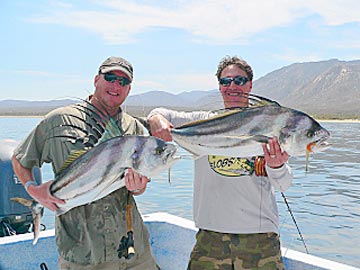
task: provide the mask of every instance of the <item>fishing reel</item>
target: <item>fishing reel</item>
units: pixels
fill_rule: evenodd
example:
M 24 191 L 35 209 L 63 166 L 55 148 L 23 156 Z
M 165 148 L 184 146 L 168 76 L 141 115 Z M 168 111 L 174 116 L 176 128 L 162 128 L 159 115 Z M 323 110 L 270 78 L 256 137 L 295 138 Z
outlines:
M 119 259 L 120 259 L 123 257 L 126 259 L 130 259 L 135 255 L 134 242 L 133 232 L 132 231 L 128 231 L 127 233 L 127 237 L 125 236 L 123 236 L 120 242 L 119 247 L 117 250 Z

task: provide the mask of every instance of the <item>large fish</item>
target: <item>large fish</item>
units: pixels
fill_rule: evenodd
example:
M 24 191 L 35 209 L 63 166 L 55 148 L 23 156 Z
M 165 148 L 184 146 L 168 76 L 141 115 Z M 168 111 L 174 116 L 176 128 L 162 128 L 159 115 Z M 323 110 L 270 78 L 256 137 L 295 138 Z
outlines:
M 269 138 L 277 136 L 282 149 L 292 156 L 299 156 L 315 150 L 319 151 L 328 147 L 326 140 L 330 137 L 330 133 L 311 117 L 303 112 L 281 106 L 275 102 L 270 104 L 256 107 L 243 108 L 240 110 L 233 110 L 205 120 L 195 121 L 176 128 L 172 129 L 171 133 L 174 141 L 182 147 L 198 157 L 206 155 L 237 156 L 251 157 L 263 154 L 262 143 L 267 143 Z
M 127 168 L 132 168 L 137 172 L 148 177 L 152 177 L 158 174 L 162 171 L 170 168 L 179 157 L 174 156 L 176 152 L 176 146 L 151 136 L 141 136 L 130 135 L 126 136 L 119 136 L 109 139 L 86 152 L 76 159 L 58 175 L 50 187 L 50 192 L 54 196 L 64 200 L 65 204 L 58 205 L 59 209 L 55 212 L 57 216 L 61 215 L 73 208 L 78 206 L 87 204 L 100 199 L 106 196 L 116 190 L 125 186 L 124 174 Z M 33 244 L 36 244 L 39 233 L 42 208 L 38 203 L 21 198 L 13 198 L 11 199 L 27 206 L 32 210 L 34 218 L 34 240 Z

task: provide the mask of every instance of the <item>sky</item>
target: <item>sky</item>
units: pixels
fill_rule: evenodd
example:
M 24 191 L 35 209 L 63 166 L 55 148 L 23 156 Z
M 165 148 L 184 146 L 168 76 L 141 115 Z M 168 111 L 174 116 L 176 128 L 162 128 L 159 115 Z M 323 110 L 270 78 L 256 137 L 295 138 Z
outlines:
M 93 81 L 99 66 L 108 56 L 121 56 L 131 62 L 134 68 L 134 78 L 131 93 L 133 95 L 155 90 L 161 90 L 176 94 L 187 91 L 217 89 L 215 73 L 219 62 L 225 55 L 236 55 L 246 60 L 253 67 L 255 80 L 273 71 L 295 63 L 329 60 L 334 58 L 347 61 L 360 59 L 360 0 L 254 0 L 250 1 L 230 0 L 225 1 L 211 0 L 134 1 L 130 0 L 84 1 L 80 0 L 68 1 L 64 0 L 56 1 L 0 0 L 0 99 L 45 100 L 77 97 L 81 99 L 94 91 Z

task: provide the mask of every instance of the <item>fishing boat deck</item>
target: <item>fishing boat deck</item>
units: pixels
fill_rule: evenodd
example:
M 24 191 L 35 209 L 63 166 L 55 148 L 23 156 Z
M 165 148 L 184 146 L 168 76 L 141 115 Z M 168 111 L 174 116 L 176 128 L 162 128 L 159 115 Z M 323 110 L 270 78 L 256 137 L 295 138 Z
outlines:
M 186 270 L 189 255 L 195 242 L 195 235 L 197 230 L 194 226 L 193 222 L 182 218 L 165 213 L 155 213 L 143 216 L 150 233 L 150 243 L 157 261 L 163 270 Z M 34 246 L 32 245 L 33 235 L 32 233 L 0 238 L 0 270 L 10 270 L 41 269 L 40 264 L 45 263 L 49 270 L 53 269 L 57 269 L 57 253 L 54 235 L 54 229 L 41 232 L 39 242 Z M 287 270 L 360 270 L 360 268 L 357 268 L 288 249 L 282 247 L 282 253 Z

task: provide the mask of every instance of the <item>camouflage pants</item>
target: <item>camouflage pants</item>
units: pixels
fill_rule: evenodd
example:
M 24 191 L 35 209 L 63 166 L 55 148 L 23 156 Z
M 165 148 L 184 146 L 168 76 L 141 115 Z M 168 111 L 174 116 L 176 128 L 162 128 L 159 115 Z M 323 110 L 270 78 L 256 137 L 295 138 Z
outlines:
M 66 261 L 60 255 L 58 258 L 58 270 L 117 270 L 126 270 L 124 269 L 133 270 L 160 270 L 160 267 L 156 263 L 153 256 L 149 246 L 147 246 L 143 255 L 139 258 L 137 260 L 133 259 L 127 260 L 123 258 L 113 262 L 108 262 L 97 265 L 81 265 Z
M 191 254 L 188 270 L 256 270 L 285 270 L 281 255 L 279 236 L 274 233 L 244 234 L 231 234 L 208 231 L 200 229 L 196 236 L 197 241 Z

